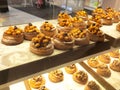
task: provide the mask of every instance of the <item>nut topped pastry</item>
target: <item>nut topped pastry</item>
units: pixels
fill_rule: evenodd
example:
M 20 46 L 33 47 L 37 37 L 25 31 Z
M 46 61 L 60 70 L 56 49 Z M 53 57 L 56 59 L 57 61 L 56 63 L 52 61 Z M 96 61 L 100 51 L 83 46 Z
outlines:
M 72 74 L 76 72 L 77 70 L 77 68 L 75 64 L 71 64 L 73 65 L 69 65 L 65 67 L 65 71 L 70 74 Z
M 98 57 L 98 61 L 99 60 L 102 62 L 107 64 L 110 63 L 110 56 L 107 54 L 102 54 L 104 55 L 99 55 Z
M 88 20 L 88 15 L 86 11 L 82 10 L 79 11 L 75 13 L 77 14 L 75 16 L 79 18 L 82 18 L 84 20 Z
M 98 84 L 94 81 L 90 80 L 92 81 L 89 81 L 85 87 L 85 89 L 83 90 L 100 90 L 100 88 Z
M 117 12 L 117 11 L 113 13 L 113 23 L 118 23 L 120 21 L 119 12 Z
M 80 70 L 76 72 L 73 74 L 73 80 L 78 83 L 81 84 L 86 84 L 88 80 L 88 76 L 87 73 L 83 72 L 85 71 L 80 71 Z
M 49 90 L 46 86 L 42 85 L 44 86 L 39 86 L 41 87 L 37 90 Z
M 89 39 L 87 30 L 81 30 L 78 28 L 74 28 L 70 30 L 72 31 L 69 32 L 69 36 L 70 35 L 74 38 L 76 46 L 77 45 L 85 45 L 89 44 Z
M 16 26 L 10 26 L 4 33 L 2 39 L 2 43 L 6 45 L 16 45 L 22 43 L 24 39 L 23 30 L 22 30 Z
M 64 77 L 63 72 L 59 69 L 51 71 L 48 75 L 50 81 L 55 83 L 63 81 Z
M 45 34 L 46 36 L 53 37 L 55 34 L 56 36 L 57 31 L 55 27 L 49 22 L 45 22 L 41 25 L 40 29 L 41 33 Z
M 106 64 L 102 64 L 98 66 L 97 69 L 97 73 L 102 76 L 106 77 L 110 77 L 111 76 L 111 72 L 107 65 Z
M 88 34 L 91 41 L 98 42 L 103 42 L 105 37 L 104 33 L 100 30 L 100 24 L 96 23 L 93 24 L 88 27 Z
M 62 27 L 72 27 L 72 23 L 71 19 L 62 19 L 58 21 L 58 25 Z
M 54 47 L 51 41 L 51 38 L 47 36 L 46 36 L 43 34 L 38 34 L 37 36 L 32 39 L 30 46 L 30 51 L 38 55 L 49 55 L 53 53 L 54 49 Z
M 68 13 L 62 12 L 58 14 L 58 21 L 62 19 L 70 19 L 71 18 L 70 15 L 66 14 Z
M 35 89 L 37 89 L 41 87 L 39 86 L 45 85 L 45 80 L 43 76 L 39 75 L 40 76 L 36 76 L 30 79 L 29 82 L 30 86 Z
M 115 50 L 113 51 L 112 51 L 108 54 L 112 57 L 115 58 L 119 58 L 120 55 L 119 50 Z
M 120 32 L 120 24 L 119 22 L 116 26 L 116 30 Z
M 36 35 L 40 33 L 40 30 L 35 26 L 31 23 L 29 23 L 26 27 L 25 25 L 24 32 L 24 38 L 27 40 L 32 40 L 33 37 L 38 36 Z
M 120 72 L 120 61 L 119 60 L 115 60 L 110 64 L 110 68 L 115 71 Z
M 92 14 L 93 16 L 96 15 L 100 15 L 105 14 L 105 11 L 101 8 L 97 8 L 93 10 Z
M 58 33 L 53 39 L 53 42 L 56 49 L 64 50 L 71 49 L 73 48 L 74 42 L 73 38 L 66 32 L 62 32 Z

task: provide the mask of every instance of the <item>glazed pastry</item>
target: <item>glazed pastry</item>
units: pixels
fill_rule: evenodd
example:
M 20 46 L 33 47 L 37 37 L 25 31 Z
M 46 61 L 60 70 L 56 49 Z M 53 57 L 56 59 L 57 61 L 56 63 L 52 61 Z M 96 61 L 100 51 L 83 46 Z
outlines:
M 82 10 L 79 11 L 75 13 L 77 14 L 75 15 L 76 17 L 81 18 L 86 21 L 87 19 L 88 21 L 88 15 L 86 11 Z
M 102 24 L 105 25 L 112 25 L 113 23 L 112 15 L 109 13 L 102 15 Z
M 53 42 L 56 49 L 65 50 L 72 49 L 74 45 L 74 40 L 73 39 L 68 33 L 64 32 L 62 32 L 58 33 L 53 39 Z
M 80 71 L 80 70 L 76 72 L 73 74 L 73 80 L 78 83 L 81 84 L 86 84 L 88 80 L 88 76 L 87 73 L 83 72 L 85 71 Z
M 62 27 L 72 27 L 72 19 L 61 19 L 58 21 L 58 25 Z
M 83 30 L 83 31 L 78 28 L 74 28 L 70 30 L 72 31 L 69 32 L 69 36 L 70 35 L 74 38 L 75 42 L 75 45 L 88 45 L 89 43 L 89 39 L 88 35 L 87 30 Z
M 29 83 L 32 88 L 37 89 L 41 87 L 39 86 L 45 85 L 45 81 L 44 77 L 40 75 L 41 76 L 38 76 L 34 77 L 29 80 Z
M 105 14 L 105 11 L 101 8 L 97 8 L 93 10 L 92 14 L 93 16 L 97 15 L 101 16 L 101 15 Z
M 106 77 L 110 77 L 111 76 L 111 72 L 107 65 L 106 64 L 102 64 L 98 66 L 97 69 L 97 73 L 102 76 Z
M 97 68 L 99 66 L 99 62 L 96 57 L 94 57 L 87 60 L 88 65 L 94 68 Z
M 119 50 L 114 50 L 116 51 L 112 51 L 108 54 L 112 57 L 115 58 L 119 58 L 120 55 Z
M 51 41 L 51 38 L 47 36 L 46 36 L 43 34 L 38 34 L 37 36 L 33 38 L 30 44 L 30 51 L 35 54 L 40 55 L 49 55 L 53 53 L 54 51 L 54 46 Z
M 58 70 L 51 71 L 48 76 L 48 77 L 50 81 L 55 83 L 63 81 L 64 77 L 64 76 L 62 71 L 58 69 Z
M 33 23 L 29 23 L 26 27 L 25 25 L 24 32 L 24 37 L 26 40 L 30 40 L 31 41 L 33 37 L 37 36 L 40 32 L 40 30 L 37 30 L 39 29 L 35 26 L 31 24 Z
M 87 24 L 86 23 L 82 18 L 74 17 L 71 19 L 72 25 L 73 27 L 78 28 L 81 30 L 83 30 L 87 28 Z
M 119 22 L 116 26 L 116 30 L 120 32 L 120 24 Z
M 114 12 L 113 15 L 113 23 L 118 23 L 120 21 L 119 12 Z
M 22 43 L 24 39 L 23 31 L 19 28 L 15 26 L 11 26 L 8 28 L 9 29 L 5 31 L 2 38 L 1 42 L 6 45 L 16 45 Z
M 62 12 L 58 14 L 58 21 L 62 19 L 70 19 L 72 17 L 66 13 Z
M 120 72 L 120 61 L 119 60 L 115 60 L 110 64 L 110 68 L 115 71 Z
M 89 81 L 85 87 L 84 90 L 100 90 L 100 88 L 98 84 L 94 81 Z
M 57 34 L 57 30 L 56 29 L 50 22 L 45 22 L 41 25 L 40 29 L 41 33 L 45 34 L 46 36 L 53 37 Z
M 42 85 L 44 86 L 39 86 L 41 87 L 37 90 L 49 90 L 46 86 Z
M 110 57 L 106 54 L 102 54 L 104 55 L 99 55 L 98 57 L 98 61 L 99 60 L 102 62 L 107 64 L 110 63 Z
M 69 65 L 65 67 L 65 71 L 70 74 L 72 74 L 76 72 L 77 70 L 77 68 L 75 64 L 71 64 L 73 65 Z
M 103 42 L 105 38 L 105 37 L 104 33 L 100 30 L 100 25 L 97 23 L 93 24 L 88 27 L 88 34 L 91 41 L 98 42 Z

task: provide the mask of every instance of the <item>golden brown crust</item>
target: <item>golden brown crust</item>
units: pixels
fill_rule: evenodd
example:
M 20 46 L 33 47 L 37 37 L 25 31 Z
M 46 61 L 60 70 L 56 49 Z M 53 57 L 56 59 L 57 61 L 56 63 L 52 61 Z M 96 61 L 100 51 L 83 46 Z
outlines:
M 38 76 L 34 77 L 29 80 L 29 83 L 32 88 L 37 89 L 41 87 L 39 86 L 45 85 L 45 81 L 44 77 L 40 75 L 41 76 Z
M 114 50 L 116 51 L 112 51 L 108 54 L 112 57 L 115 58 L 119 58 L 120 55 L 119 50 Z
M 97 69 L 97 73 L 102 76 L 106 77 L 110 77 L 111 76 L 111 72 L 107 65 L 106 64 L 102 64 L 98 66 Z
M 120 61 L 119 60 L 115 60 L 110 64 L 110 68 L 115 71 L 120 72 Z
M 65 71 L 70 74 L 72 74 L 76 72 L 77 70 L 77 68 L 75 64 L 73 64 L 65 67 Z
M 74 73 L 73 76 L 73 80 L 78 83 L 81 84 L 86 84 L 88 80 L 88 76 L 87 73 L 86 73 L 83 71 L 78 71 Z
M 120 32 L 120 24 L 119 22 L 116 26 L 116 30 Z
M 89 81 L 85 87 L 84 90 L 100 90 L 99 84 L 98 86 L 95 81 Z
M 39 86 L 41 87 L 37 90 L 49 90 L 46 86 L 42 85 L 44 86 Z
M 51 71 L 48 75 L 48 77 L 50 81 L 55 83 L 63 81 L 64 77 L 63 72 L 60 70 L 53 70 L 55 71 Z
M 99 63 L 97 59 L 95 58 L 97 57 L 94 57 L 87 60 L 88 65 L 94 68 L 97 68 L 99 65 Z
M 104 55 L 100 55 L 98 56 L 98 60 L 100 60 L 102 62 L 107 64 L 110 63 L 110 56 L 106 55 L 108 54 L 102 54 Z

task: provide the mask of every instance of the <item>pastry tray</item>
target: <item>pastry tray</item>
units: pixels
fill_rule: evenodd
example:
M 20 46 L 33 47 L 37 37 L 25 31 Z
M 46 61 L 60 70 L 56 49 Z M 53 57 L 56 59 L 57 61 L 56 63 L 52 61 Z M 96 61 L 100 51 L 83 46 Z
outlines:
M 113 23 L 113 25 L 103 25 L 101 28 L 101 29 L 105 34 L 107 39 L 111 41 L 111 45 L 114 47 L 119 47 L 120 45 L 120 32 L 116 30 L 116 25 L 119 23 Z
M 3 84 L 10 84 L 15 82 L 15 83 L 24 79 L 25 78 L 29 78 L 32 76 L 30 75 L 36 74 L 39 72 L 44 73 L 50 70 L 51 69 L 61 67 L 73 61 L 74 63 L 78 62 L 78 59 L 81 59 L 81 61 L 83 60 L 82 58 L 93 55 L 97 53 L 104 52 L 102 51 L 109 50 L 110 48 L 110 44 L 108 40 L 106 38 L 105 41 L 100 43 L 98 43 L 90 42 L 90 44 L 85 46 L 73 46 L 75 47 L 71 50 L 67 50 L 65 51 L 61 50 L 57 50 L 55 49 L 53 54 L 52 55 L 44 56 L 39 56 L 34 54 L 29 51 L 29 47 L 30 41 L 28 41 L 24 40 L 24 42 L 18 45 L 11 46 L 7 46 L 1 43 L 0 44 L 0 77 L 2 77 L 0 80 L 0 88 L 3 86 L 1 85 L 6 86 Z M 1 31 L 0 36 L 0 41 L 4 32 L 8 27 L 1 27 L 0 30 Z M 33 22 L 35 23 L 31 23 L 39 28 L 42 22 Z M 26 24 L 22 25 L 17 25 L 18 27 L 22 29 L 24 28 Z M 53 23 L 54 23 L 54 21 L 50 21 Z
M 72 75 L 73 74 L 70 74 L 66 73 L 65 69 L 63 68 L 65 67 L 59 69 L 62 70 L 64 75 L 64 80 L 60 82 L 56 83 L 51 82 L 48 77 L 48 73 L 42 74 L 42 75 L 45 79 L 46 82 L 45 85 L 49 90 L 84 90 L 84 88 L 87 83 L 84 85 L 78 83 L 74 81 L 73 82 Z M 104 87 L 99 84 L 86 70 L 81 66 L 79 65 L 81 64 L 76 63 L 77 68 L 78 70 L 82 70 L 86 72 L 88 76 L 88 81 L 94 80 L 92 81 L 94 81 L 99 85 L 101 89 L 99 90 L 105 90 Z M 37 90 L 39 89 L 34 89 L 30 87 L 29 82 L 27 79 L 25 82 L 26 90 Z
M 112 71 L 114 70 L 110 69 L 109 65 L 111 64 L 107 64 L 111 72 L 111 76 L 108 78 L 106 78 L 97 74 L 96 71 L 96 69 L 91 67 L 87 64 L 87 60 L 83 61 L 83 62 L 84 63 L 80 64 L 86 68 L 90 68 L 86 70 L 88 70 L 94 72 L 90 74 L 93 74 L 91 75 L 95 74 L 95 77 L 98 77 L 96 78 L 99 82 L 100 83 L 105 86 L 106 90 L 120 90 L 120 77 L 119 79 L 120 75 L 120 72 Z M 110 57 L 111 58 L 111 62 L 110 63 L 114 62 L 112 61 L 118 58 L 114 58 Z M 100 80 L 99 81 L 99 79 L 100 79 Z

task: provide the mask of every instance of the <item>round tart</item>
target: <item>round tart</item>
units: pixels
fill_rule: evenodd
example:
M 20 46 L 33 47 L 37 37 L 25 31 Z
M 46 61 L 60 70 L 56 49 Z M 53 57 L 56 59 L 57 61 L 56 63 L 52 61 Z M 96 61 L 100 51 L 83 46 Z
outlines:
M 53 42 L 56 49 L 65 50 L 72 49 L 74 45 L 74 40 L 73 39 L 68 33 L 64 32 L 62 32 L 58 33 L 53 39 Z
M 111 76 L 111 72 L 107 65 L 106 64 L 102 64 L 98 66 L 97 69 L 97 73 L 102 76 L 106 77 L 110 77 Z
M 84 90 L 100 90 L 100 88 L 98 84 L 94 81 L 89 81 L 85 87 Z
M 102 54 L 104 55 L 100 55 L 98 56 L 98 60 L 99 60 L 104 63 L 109 64 L 110 62 L 110 56 L 107 55 L 109 54 Z
M 35 26 L 31 24 L 33 23 L 29 23 L 26 27 L 25 25 L 24 32 L 24 37 L 26 40 L 30 40 L 31 41 L 33 37 L 37 36 L 40 32 L 40 30 L 37 30 L 39 29 Z
M 23 31 L 19 28 L 15 26 L 11 26 L 8 28 L 9 29 L 5 31 L 3 35 L 2 40 L 1 40 L 3 44 L 8 45 L 16 45 L 22 43 L 24 39 Z
M 41 25 L 40 29 L 41 33 L 45 34 L 46 36 L 53 37 L 57 34 L 57 30 L 56 29 L 50 22 L 45 22 Z
M 120 32 L 120 24 L 119 22 L 116 26 L 116 30 Z
M 41 76 L 38 76 L 34 77 L 29 80 L 29 83 L 32 88 L 37 89 L 41 87 L 43 85 L 45 85 L 45 81 L 44 77 L 40 75 Z
M 114 50 L 116 51 L 112 51 L 108 54 L 112 57 L 115 58 L 119 58 L 120 55 L 119 50 Z
M 64 77 L 63 72 L 60 70 L 53 70 L 55 71 L 51 71 L 48 76 L 48 77 L 50 81 L 55 83 L 63 81 Z
M 65 67 L 65 71 L 70 74 L 72 74 L 76 72 L 77 70 L 77 68 L 75 64 L 73 64 Z
M 99 62 L 96 57 L 94 57 L 87 60 L 88 65 L 94 68 L 97 68 L 99 66 Z
M 81 30 L 83 30 L 87 28 L 87 24 L 85 22 L 82 18 L 74 17 L 71 19 L 72 25 L 73 27 L 78 28 Z
M 87 19 L 88 21 L 88 15 L 86 11 L 82 10 L 79 11 L 75 13 L 77 14 L 75 15 L 76 17 L 81 18 L 86 21 Z
M 73 74 L 73 80 L 78 83 L 81 84 L 86 84 L 88 80 L 88 76 L 87 73 L 83 72 L 85 71 L 80 71 L 80 70 L 76 72 Z
M 35 54 L 40 55 L 49 55 L 53 53 L 54 51 L 54 46 L 51 41 L 51 38 L 47 36 L 46 36 L 43 34 L 38 34 L 37 36 L 33 38 L 30 44 L 30 51 Z
M 89 43 L 89 39 L 88 35 L 87 30 L 81 30 L 78 28 L 74 28 L 70 30 L 72 31 L 69 32 L 69 36 L 70 34 L 74 39 L 75 45 L 88 45 Z
M 115 60 L 110 64 L 110 68 L 115 71 L 120 72 L 120 61 L 119 60 Z
M 44 86 L 39 86 L 41 87 L 37 90 L 49 90 L 46 86 L 42 85 Z
M 105 37 L 104 33 L 100 30 L 100 25 L 97 23 L 93 24 L 88 27 L 88 34 L 91 41 L 98 42 L 103 42 L 105 38 Z

